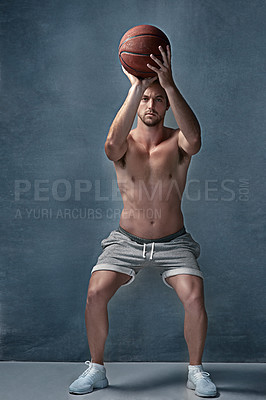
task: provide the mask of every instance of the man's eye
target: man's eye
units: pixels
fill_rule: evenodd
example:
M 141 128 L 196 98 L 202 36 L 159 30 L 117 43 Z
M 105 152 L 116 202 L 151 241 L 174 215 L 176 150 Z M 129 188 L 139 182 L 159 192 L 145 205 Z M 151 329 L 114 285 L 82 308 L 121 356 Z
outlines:
M 146 98 L 142 98 L 143 101 L 146 101 L 148 99 Z
M 157 98 L 158 103 L 159 102 L 162 102 L 162 99 L 161 98 Z

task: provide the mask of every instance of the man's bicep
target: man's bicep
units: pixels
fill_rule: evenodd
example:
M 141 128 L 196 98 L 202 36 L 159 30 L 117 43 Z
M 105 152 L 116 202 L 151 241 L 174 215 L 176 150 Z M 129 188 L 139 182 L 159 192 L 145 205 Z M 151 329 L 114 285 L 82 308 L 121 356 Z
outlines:
M 181 130 L 179 128 L 178 133 L 178 146 L 183 150 L 190 156 L 195 154 L 200 150 L 201 144 L 201 139 L 195 138 L 197 139 L 193 140 L 188 141 L 188 140 Z

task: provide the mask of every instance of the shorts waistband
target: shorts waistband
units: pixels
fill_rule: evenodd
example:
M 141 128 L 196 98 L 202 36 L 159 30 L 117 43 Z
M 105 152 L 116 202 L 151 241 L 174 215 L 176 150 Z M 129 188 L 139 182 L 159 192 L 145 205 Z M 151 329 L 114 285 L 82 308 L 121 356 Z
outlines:
M 177 237 L 182 235 L 186 233 L 186 230 L 184 226 L 178 231 L 170 235 L 165 236 L 160 238 L 155 239 L 151 239 L 141 238 L 132 234 L 125 230 L 119 225 L 118 230 L 120 233 L 124 234 L 130 238 L 131 239 L 140 244 L 151 243 L 157 243 L 168 242 L 176 238 Z

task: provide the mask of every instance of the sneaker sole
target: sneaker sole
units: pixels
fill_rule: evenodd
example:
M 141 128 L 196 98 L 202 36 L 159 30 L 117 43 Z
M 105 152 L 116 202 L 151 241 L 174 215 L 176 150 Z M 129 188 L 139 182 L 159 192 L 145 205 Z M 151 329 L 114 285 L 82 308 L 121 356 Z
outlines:
M 197 391 L 195 389 L 195 385 L 190 381 L 188 379 L 186 387 L 191 390 L 195 390 L 195 392 L 196 395 L 200 397 L 215 397 L 217 394 L 217 392 L 212 392 L 208 394 L 204 394 Z
M 70 394 L 74 394 L 79 395 L 91 393 L 94 389 L 101 389 L 106 388 L 109 384 L 107 377 L 106 379 L 101 380 L 97 382 L 90 387 L 91 388 L 84 391 L 80 390 L 81 391 L 69 391 Z

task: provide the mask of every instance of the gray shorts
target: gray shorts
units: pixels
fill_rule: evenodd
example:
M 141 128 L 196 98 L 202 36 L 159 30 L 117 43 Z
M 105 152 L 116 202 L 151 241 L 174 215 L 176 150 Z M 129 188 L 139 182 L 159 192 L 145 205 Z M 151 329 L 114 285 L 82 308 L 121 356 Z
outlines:
M 185 229 L 184 227 L 174 234 L 157 239 L 146 239 L 140 238 L 129 233 L 119 226 L 117 230 L 112 231 L 106 239 L 102 240 L 101 244 L 103 251 L 98 260 L 91 273 L 101 270 L 108 270 L 115 271 L 129 275 L 131 278 L 125 285 L 132 283 L 137 273 L 142 269 L 146 267 L 151 267 L 159 270 L 164 283 L 169 287 L 172 288 L 166 281 L 168 277 L 180 274 L 185 274 L 194 275 L 203 278 L 203 274 L 200 270 L 197 260 L 200 254 L 200 246 Z

